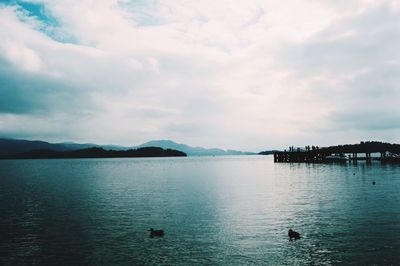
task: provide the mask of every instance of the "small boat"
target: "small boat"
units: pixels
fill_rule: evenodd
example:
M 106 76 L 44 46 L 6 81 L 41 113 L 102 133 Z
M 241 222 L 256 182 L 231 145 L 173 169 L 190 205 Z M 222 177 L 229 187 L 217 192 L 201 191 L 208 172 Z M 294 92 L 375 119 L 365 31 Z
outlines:
M 325 157 L 325 161 L 330 162 L 346 162 L 348 159 L 346 155 L 342 154 L 332 154 L 334 155 L 327 156 Z

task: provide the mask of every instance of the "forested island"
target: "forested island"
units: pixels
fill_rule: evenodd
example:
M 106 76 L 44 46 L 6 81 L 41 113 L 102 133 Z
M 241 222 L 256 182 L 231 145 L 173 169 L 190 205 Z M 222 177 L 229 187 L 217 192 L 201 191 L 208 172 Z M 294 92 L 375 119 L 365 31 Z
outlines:
M 326 147 L 321 147 L 320 150 L 327 153 L 352 153 L 357 152 L 355 153 L 376 152 L 384 152 L 386 151 L 396 153 L 400 153 L 400 144 L 395 144 L 383 142 L 375 141 L 362 141 L 358 144 L 350 144 L 338 145 Z
M 384 152 L 386 151 L 396 153 L 400 153 L 400 144 L 395 144 L 383 142 L 375 141 L 362 141 L 357 144 L 348 144 L 338 145 L 323 147 L 314 146 L 298 147 L 293 146 L 289 147 L 288 151 L 313 151 L 317 150 L 320 152 L 328 154 L 337 153 L 351 153 L 380 152 Z M 269 150 L 263 151 L 257 154 L 264 155 L 270 155 L 281 151 L 277 150 Z
M 107 150 L 102 148 L 96 147 L 91 148 L 81 149 L 69 151 L 58 151 L 47 149 L 38 149 L 20 153 L 9 155 L 4 155 L 0 157 L 0 159 L 50 159 L 73 158 L 122 158 L 127 157 L 131 158 L 142 157 L 183 157 L 188 156 L 183 152 L 179 151 L 170 149 L 164 149 L 157 147 L 145 147 L 136 149 L 132 149 L 120 151 L 114 150 Z

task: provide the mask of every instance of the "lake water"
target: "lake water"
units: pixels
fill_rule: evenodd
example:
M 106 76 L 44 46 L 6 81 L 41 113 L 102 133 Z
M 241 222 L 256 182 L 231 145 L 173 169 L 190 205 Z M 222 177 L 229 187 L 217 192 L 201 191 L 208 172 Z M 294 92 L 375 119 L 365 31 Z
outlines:
M 0 265 L 265 265 L 302 265 L 306 264 L 325 265 L 337 264 L 372 265 L 400 265 L 400 165 L 382 165 L 375 161 L 371 166 L 360 162 L 356 165 L 273 163 L 272 156 L 244 156 L 240 157 L 208 157 L 129 159 L 0 160 Z M 165 229 L 165 238 L 149 238 L 149 227 Z M 289 241 L 287 234 L 289 227 L 303 234 L 298 241 Z

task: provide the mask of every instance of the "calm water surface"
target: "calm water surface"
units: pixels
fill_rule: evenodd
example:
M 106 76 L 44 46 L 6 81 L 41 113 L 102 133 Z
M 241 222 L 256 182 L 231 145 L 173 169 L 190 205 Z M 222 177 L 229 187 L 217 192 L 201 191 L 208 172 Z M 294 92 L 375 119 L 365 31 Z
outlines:
M 0 265 L 9 265 L 227 265 L 302 265 L 306 264 L 325 265 L 339 264 L 370 265 L 400 265 L 400 165 L 382 165 L 378 163 L 353 165 L 305 164 L 274 163 L 270 156 L 245 156 L 239 157 L 162 158 L 140 159 L 0 160 Z M 165 238 L 149 238 L 149 227 L 165 229 Z M 296 241 L 289 241 L 287 235 L 289 227 L 299 231 L 303 237 Z

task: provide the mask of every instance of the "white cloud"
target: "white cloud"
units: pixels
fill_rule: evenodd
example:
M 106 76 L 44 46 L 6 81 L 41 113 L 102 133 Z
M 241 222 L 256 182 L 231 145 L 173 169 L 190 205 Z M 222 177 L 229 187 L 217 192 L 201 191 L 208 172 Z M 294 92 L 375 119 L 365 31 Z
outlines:
M 135 144 L 155 138 L 166 138 L 197 145 L 258 150 L 270 147 L 281 147 L 290 143 L 308 144 L 316 140 L 324 143 L 318 132 L 337 127 L 340 121 L 333 114 L 351 111 L 350 105 L 373 104 L 376 99 L 380 105 L 395 105 L 398 94 L 396 75 L 399 63 L 398 58 L 393 55 L 398 46 L 398 5 L 396 1 L 312 1 L 294 0 L 285 2 L 274 0 L 234 1 L 230 0 L 210 1 L 157 0 L 144 2 L 103 0 L 99 1 L 37 1 L 58 21 L 57 36 L 70 36 L 73 43 L 60 42 L 43 32 L 34 19 L 15 7 L 0 6 L 0 64 L 1 68 L 0 95 L 16 103 L 14 107 L 0 100 L 0 112 L 14 116 L 11 120 L 0 116 L 1 132 L 26 132 L 25 136 L 49 137 L 50 133 L 43 133 L 39 128 L 53 129 L 53 138 L 120 144 Z M 393 134 L 385 139 L 384 125 L 380 123 L 373 135 L 388 141 L 397 141 Z M 360 132 L 373 129 L 360 122 L 360 131 L 355 126 L 351 139 L 366 135 Z M 26 117 L 40 120 L 41 127 L 29 126 Z M 333 132 L 329 139 L 342 138 L 342 134 Z M 65 122 L 73 129 L 63 135 Z M 379 86 L 386 96 L 382 96 L 371 84 Z M 25 81 L 8 78 L 9 72 Z M 398 117 L 398 111 L 390 109 L 394 117 Z M 26 89 L 30 81 L 35 85 Z M 394 120 L 387 118 L 387 124 Z

